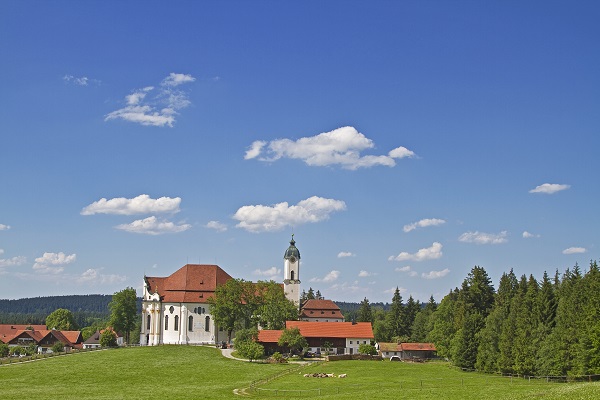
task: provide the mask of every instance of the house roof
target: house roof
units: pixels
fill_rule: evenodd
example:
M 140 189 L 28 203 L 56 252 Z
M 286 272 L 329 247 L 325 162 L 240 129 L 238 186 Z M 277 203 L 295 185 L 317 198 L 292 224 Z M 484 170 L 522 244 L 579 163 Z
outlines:
M 309 299 L 304 302 L 301 308 L 300 314 L 301 318 L 329 318 L 342 319 L 344 318 L 339 307 L 331 300 L 319 299 Z
M 65 346 L 76 347 L 80 347 L 82 340 L 80 331 L 68 331 L 50 330 L 46 329 L 42 330 L 30 330 L 24 329 L 16 331 L 12 334 L 0 336 L 0 338 L 4 343 L 8 343 L 16 339 L 29 337 L 37 344 L 49 336 L 54 336 L 58 341 L 62 342 Z
M 217 287 L 224 284 L 232 277 L 216 265 L 187 264 L 167 277 L 145 277 L 149 292 L 158 292 L 163 302 L 183 302 L 194 303 L 204 302 L 213 295 Z
M 26 325 L 4 324 L 0 324 L 0 337 L 1 337 L 5 335 L 14 335 L 17 331 L 24 330 L 25 330 L 30 327 L 31 328 L 35 331 L 40 330 L 45 330 L 47 329 L 46 325 L 32 325 L 28 324 Z
M 394 352 L 401 351 L 400 344 L 395 342 L 391 343 L 384 342 L 380 342 L 378 343 L 379 347 L 379 350 L 383 352 Z
M 100 338 L 102 334 L 106 329 L 101 329 L 103 330 L 98 330 L 93 334 L 88 339 L 83 342 L 85 344 L 99 344 L 100 342 Z M 116 337 L 122 337 L 122 334 L 116 332 L 114 333 L 118 336 Z M 114 332 L 115 331 L 111 328 L 106 328 L 109 329 Z
M 402 351 L 436 351 L 435 345 L 432 343 L 402 343 L 401 342 L 400 347 Z
M 354 323 L 348 322 L 318 322 L 296 321 L 286 321 L 286 329 L 298 327 L 302 336 L 306 338 L 351 338 L 370 339 L 374 338 L 371 323 L 365 322 Z M 259 330 L 259 341 L 264 343 L 277 342 L 282 331 Z

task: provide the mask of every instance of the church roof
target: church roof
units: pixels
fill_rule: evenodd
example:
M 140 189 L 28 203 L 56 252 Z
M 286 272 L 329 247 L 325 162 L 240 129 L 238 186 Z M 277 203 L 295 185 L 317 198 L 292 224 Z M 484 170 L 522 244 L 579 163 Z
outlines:
M 167 277 L 145 277 L 148 287 L 148 291 L 153 293 L 158 292 L 163 302 L 178 302 L 197 303 L 204 302 L 213 295 L 217 287 L 233 278 L 217 265 L 187 264 Z
M 292 234 L 292 238 L 290 242 L 290 245 L 284 254 L 284 259 L 288 259 L 292 257 L 295 257 L 296 259 L 300 259 L 300 253 L 298 249 L 296 248 L 294 239 Z

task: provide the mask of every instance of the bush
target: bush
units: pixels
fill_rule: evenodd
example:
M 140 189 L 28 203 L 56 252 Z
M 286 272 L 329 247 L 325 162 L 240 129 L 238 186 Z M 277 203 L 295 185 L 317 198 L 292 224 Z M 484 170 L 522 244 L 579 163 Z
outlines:
M 64 344 L 61 342 L 56 342 L 51 348 L 52 352 L 55 353 L 59 353 L 64 351 Z
M 3 343 L 0 343 L 0 358 L 8 357 L 10 350 L 7 344 Z
M 20 346 L 15 346 L 11 348 L 10 349 L 10 354 L 14 356 L 24 355 L 25 354 L 25 350 Z
M 272 356 L 271 357 L 272 360 L 277 363 L 287 363 L 287 361 L 280 352 L 274 352 Z
M 358 351 L 360 354 L 375 355 L 377 354 L 377 350 L 374 345 L 368 344 L 360 344 L 359 347 Z
M 117 336 L 115 332 L 111 329 L 107 327 L 102 333 L 100 337 L 100 345 L 103 347 L 117 347 Z

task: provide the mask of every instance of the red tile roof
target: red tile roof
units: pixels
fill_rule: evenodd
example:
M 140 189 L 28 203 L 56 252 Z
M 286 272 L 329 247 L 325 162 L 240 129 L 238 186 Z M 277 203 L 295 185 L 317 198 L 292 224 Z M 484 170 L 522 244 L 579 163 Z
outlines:
M 306 338 L 349 338 L 374 339 L 371 323 L 365 322 L 354 323 L 348 322 L 318 322 L 296 321 L 286 321 L 286 329 L 298 327 L 302 336 Z M 281 334 L 281 330 L 259 330 L 259 342 L 268 343 L 272 343 L 277 342 Z
M 258 340 L 259 342 L 268 343 L 277 343 L 282 333 L 282 330 L 259 330 L 258 335 Z
M 400 347 L 402 351 L 436 351 L 435 345 L 432 343 L 402 343 L 401 342 Z
M 15 332 L 21 330 L 25 330 L 29 327 L 34 328 L 32 329 L 36 331 L 39 330 L 45 330 L 47 329 L 46 325 L 25 325 L 5 324 L 0 324 L 0 337 L 4 335 L 14 335 Z
M 304 302 L 301 308 L 301 318 L 325 318 L 342 319 L 344 318 L 339 307 L 331 300 L 319 299 L 311 299 Z
M 150 292 L 158 292 L 164 302 L 186 302 L 195 303 L 204 302 L 214 294 L 216 287 L 221 285 L 233 278 L 216 265 L 187 264 L 169 276 L 167 277 L 146 277 Z

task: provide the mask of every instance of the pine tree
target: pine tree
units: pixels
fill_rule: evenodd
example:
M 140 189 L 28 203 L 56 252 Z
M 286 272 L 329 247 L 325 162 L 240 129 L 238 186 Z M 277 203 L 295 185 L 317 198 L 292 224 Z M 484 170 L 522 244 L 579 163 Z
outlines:
M 402 301 L 402 297 L 400 293 L 398 286 L 394 292 L 394 293 L 389 311 L 387 313 L 385 318 L 385 322 L 387 327 L 388 339 L 395 337 L 405 336 L 407 333 L 406 325 L 404 325 L 405 321 L 405 312 L 404 307 Z
M 450 349 L 452 340 L 458 329 L 456 322 L 455 324 L 458 305 L 458 289 L 455 289 L 443 298 L 432 316 L 432 329 L 429 334 L 427 340 L 434 343 L 436 347 L 438 355 L 442 357 L 451 357 Z
M 368 299 L 365 297 L 363 301 L 361 302 L 360 307 L 358 311 L 358 322 L 368 322 L 372 323 L 373 321 L 373 315 L 371 307 Z
M 412 332 L 412 326 L 417 314 L 421 310 L 421 306 L 419 302 L 414 300 L 414 298 L 410 295 L 405 307 L 404 326 L 405 335 L 411 336 Z
M 522 375 L 533 375 L 535 372 L 536 356 L 536 344 L 534 340 L 534 335 L 537 329 L 538 306 L 537 303 L 539 288 L 538 284 L 534 277 L 531 275 L 525 284 L 525 292 L 522 297 L 522 301 L 517 307 L 515 347 L 514 352 L 514 368 L 516 373 Z

